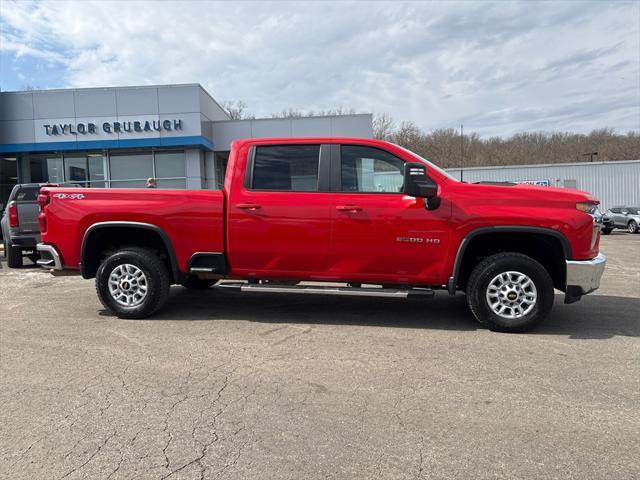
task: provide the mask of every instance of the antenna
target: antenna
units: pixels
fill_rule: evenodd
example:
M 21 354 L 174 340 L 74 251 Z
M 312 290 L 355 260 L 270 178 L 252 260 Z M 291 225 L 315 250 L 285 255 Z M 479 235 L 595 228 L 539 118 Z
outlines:
M 461 138 L 460 136 L 461 142 L 461 149 L 460 178 L 461 183 L 463 180 L 463 176 L 464 156 L 464 143 L 463 128 L 463 124 L 461 124 Z

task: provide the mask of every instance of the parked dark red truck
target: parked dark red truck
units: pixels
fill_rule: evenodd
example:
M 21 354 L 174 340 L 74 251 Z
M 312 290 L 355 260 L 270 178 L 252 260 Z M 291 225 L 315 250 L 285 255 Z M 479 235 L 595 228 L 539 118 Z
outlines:
M 367 139 L 344 138 L 244 139 L 232 144 L 223 190 L 198 190 L 42 188 L 40 195 L 42 243 L 38 245 L 42 266 L 53 270 L 76 269 L 87 279 L 94 278 L 102 304 L 123 318 L 144 318 L 154 313 L 166 303 L 171 283 L 191 288 L 205 288 L 223 279 L 220 285 L 247 291 L 291 292 L 394 297 L 431 296 L 436 289 L 465 292 L 472 312 L 481 324 L 498 331 L 522 331 L 532 327 L 548 315 L 554 300 L 554 287 L 564 292 L 567 304 L 598 288 L 606 259 L 598 252 L 600 224 L 594 212 L 598 201 L 588 194 L 575 190 L 507 184 L 468 184 L 457 181 L 430 162 L 392 143 Z

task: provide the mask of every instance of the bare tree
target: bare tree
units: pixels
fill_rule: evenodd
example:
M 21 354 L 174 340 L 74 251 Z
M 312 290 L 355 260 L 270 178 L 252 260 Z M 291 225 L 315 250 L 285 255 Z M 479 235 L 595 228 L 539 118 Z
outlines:
M 256 117 L 254 115 L 248 112 L 246 103 L 241 100 L 232 101 L 229 100 L 221 102 L 221 106 L 226 110 L 232 120 L 253 119 Z
M 518 133 L 506 138 L 498 137 L 481 138 L 477 133 L 464 134 L 464 163 L 466 167 L 498 165 L 513 165 L 588 161 L 590 157 L 584 155 L 594 152 L 599 152 L 595 160 L 610 161 L 630 159 L 640 159 L 640 132 L 631 131 L 621 135 L 610 128 L 601 128 L 593 131 L 586 135 L 567 132 L 528 132 Z M 388 114 L 378 114 L 373 117 L 374 138 L 386 139 L 405 147 L 443 167 L 450 168 L 460 166 L 461 148 L 460 131 L 452 128 L 438 129 L 423 133 L 413 122 L 403 122 L 397 127 Z
M 271 114 L 271 118 L 300 118 L 304 117 L 313 116 L 313 112 L 310 112 L 309 114 L 297 109 L 290 108 Z
M 356 111 L 352 108 L 339 107 L 334 109 L 312 111 L 314 110 L 305 111 L 292 108 L 284 109 L 279 112 L 271 114 L 271 118 L 304 118 L 309 117 L 330 116 L 351 115 L 356 114 Z
M 390 140 L 395 130 L 395 123 L 390 115 L 386 113 L 380 114 L 374 114 L 373 119 L 373 132 L 374 138 L 382 140 Z

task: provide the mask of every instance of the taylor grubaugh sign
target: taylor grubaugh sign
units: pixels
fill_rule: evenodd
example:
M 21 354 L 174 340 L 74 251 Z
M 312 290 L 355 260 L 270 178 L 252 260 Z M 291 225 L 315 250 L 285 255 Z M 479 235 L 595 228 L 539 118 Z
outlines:
M 74 123 L 45 124 L 41 126 L 45 129 L 45 134 L 51 136 L 62 135 L 75 135 L 98 134 L 100 130 L 105 133 L 126 133 L 160 131 L 182 130 L 182 119 L 176 119 L 170 120 L 135 121 L 121 121 L 105 122 L 98 124 L 89 122 L 85 123 Z

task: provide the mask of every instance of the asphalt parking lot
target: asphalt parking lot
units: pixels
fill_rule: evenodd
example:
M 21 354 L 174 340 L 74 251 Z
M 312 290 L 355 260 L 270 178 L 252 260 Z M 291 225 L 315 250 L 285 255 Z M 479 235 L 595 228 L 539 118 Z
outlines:
M 0 269 L 0 353 L 2 380 L 0 395 L 0 478 L 35 479 L 366 478 L 434 478 L 461 479 L 528 478 L 632 479 L 640 477 L 640 236 L 616 232 L 602 240 L 602 249 L 609 259 L 601 290 L 573 305 L 564 305 L 559 295 L 551 319 L 530 334 L 498 334 L 479 328 L 467 310 L 464 297 L 441 294 L 428 301 L 379 300 L 266 294 L 245 295 L 212 289 L 202 294 L 173 287 L 168 308 L 151 320 L 119 320 L 102 309 L 91 282 L 75 277 L 56 278 L 31 266 L 18 270 Z

